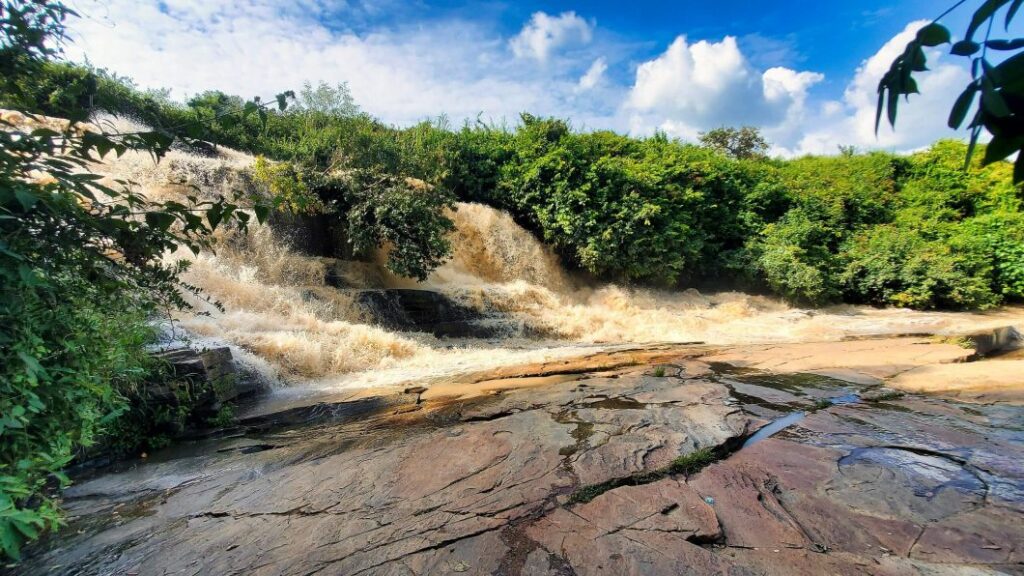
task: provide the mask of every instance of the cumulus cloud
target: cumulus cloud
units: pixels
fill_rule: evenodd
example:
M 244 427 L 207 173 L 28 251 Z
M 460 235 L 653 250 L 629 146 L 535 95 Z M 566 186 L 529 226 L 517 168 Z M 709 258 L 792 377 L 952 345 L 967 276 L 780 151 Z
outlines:
M 510 41 L 510 45 L 516 58 L 530 58 L 540 62 L 547 62 L 553 51 L 564 46 L 576 44 L 585 44 L 591 42 L 593 25 L 585 20 L 574 12 L 569 11 L 554 17 L 543 12 L 537 12 L 532 15 L 531 19 L 523 28 L 517 36 Z
M 593 89 L 602 80 L 607 69 L 607 63 L 605 57 L 600 57 L 595 60 L 584 74 L 579 80 L 578 87 L 580 91 L 585 91 Z
M 739 49 L 736 38 L 728 36 L 719 42 L 699 41 L 691 44 L 681 35 L 657 58 L 643 63 L 638 67 L 635 81 L 624 107 L 632 116 L 632 126 L 641 132 L 654 126 L 673 135 L 693 139 L 698 132 L 723 125 L 755 125 L 769 130 L 798 119 L 803 109 L 809 89 L 824 78 L 821 74 L 778 67 L 761 72 L 752 67 Z
M 306 81 L 334 83 L 347 80 L 357 104 L 386 121 L 405 125 L 444 113 L 457 122 L 483 113 L 485 118 L 514 120 L 522 110 L 570 116 L 579 69 L 553 65 L 543 72 L 530 62 L 507 58 L 507 42 L 477 23 L 454 20 L 404 26 L 378 27 L 359 33 L 327 27 L 326 10 L 351 10 L 340 3 L 300 0 L 290 8 L 272 0 L 227 0 L 220 2 L 193 0 L 104 0 L 100 3 L 85 0 L 79 10 L 89 16 L 71 23 L 75 41 L 68 49 L 70 58 L 82 60 L 87 56 L 92 63 L 132 77 L 141 87 L 169 87 L 178 99 L 212 88 L 244 96 L 269 96 L 287 89 L 296 89 Z M 543 55 L 571 36 L 570 32 L 555 33 L 551 42 L 537 44 Z M 564 24 L 579 18 L 571 15 L 553 19 Z M 549 20 L 535 16 L 531 22 L 546 26 Z
M 896 132 L 884 126 L 877 139 L 874 133 L 875 88 L 880 77 L 922 23 L 913 23 L 855 70 L 842 97 L 827 101 L 814 95 L 823 75 L 780 66 L 765 68 L 748 60 L 733 36 L 714 42 L 677 38 L 665 51 L 640 63 L 633 78 L 624 81 L 613 74 L 638 50 L 595 33 L 594 24 L 570 11 L 557 16 L 534 13 L 515 38 L 502 37 L 486 22 L 453 19 L 379 23 L 380 2 L 297 0 L 286 4 L 274 0 L 80 0 L 76 8 L 87 17 L 73 22 L 69 56 L 132 77 L 144 88 L 169 88 L 178 99 L 212 88 L 247 97 L 267 96 L 310 83 L 347 81 L 358 105 L 386 122 L 405 125 L 444 113 L 456 123 L 477 117 L 514 122 L 521 111 L 570 118 L 577 127 L 649 134 L 657 129 L 692 141 L 698 132 L 723 125 L 759 125 L 779 154 L 836 153 L 839 145 L 910 151 L 943 136 L 958 136 L 943 125 L 953 100 L 968 80 L 967 69 L 937 53 L 929 55 L 931 71 L 920 75 L 921 94 L 902 106 Z
M 902 102 L 896 129 L 891 129 L 885 120 L 876 137 L 875 126 L 878 83 L 896 57 L 903 52 L 907 44 L 928 21 L 918 21 L 910 24 L 859 67 L 844 93 L 842 100 L 825 102 L 813 127 L 801 137 L 793 149 L 783 151 L 792 154 L 834 154 L 839 145 L 851 145 L 862 148 L 882 148 L 900 151 L 912 150 L 926 146 L 940 138 L 963 136 L 947 128 L 945 121 L 956 98 L 970 80 L 969 72 L 963 67 L 944 59 L 940 51 L 928 53 L 930 71 L 919 73 L 918 80 L 921 95 L 912 95 L 909 102 Z

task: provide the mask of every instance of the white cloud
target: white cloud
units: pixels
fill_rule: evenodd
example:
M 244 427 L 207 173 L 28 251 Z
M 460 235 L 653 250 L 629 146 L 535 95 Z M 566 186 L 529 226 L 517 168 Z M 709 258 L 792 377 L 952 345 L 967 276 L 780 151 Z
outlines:
M 602 80 L 607 69 L 607 63 L 605 57 L 598 57 L 591 65 L 583 76 L 579 79 L 578 88 L 581 92 L 593 89 Z
M 388 122 L 407 124 L 444 113 L 456 121 L 477 117 L 514 120 L 522 111 L 579 116 L 568 103 L 576 90 L 578 70 L 554 65 L 544 72 L 530 62 L 507 59 L 507 42 L 480 25 L 463 21 L 447 21 L 404 27 L 380 27 L 364 33 L 332 30 L 321 23 L 324 6 L 345 11 L 336 3 L 300 0 L 301 7 L 284 8 L 275 0 L 226 0 L 222 3 L 196 0 L 104 0 L 100 2 L 83 2 L 79 10 L 89 16 L 71 23 L 75 41 L 69 48 L 69 56 L 82 61 L 86 54 L 92 63 L 131 77 L 144 87 L 169 87 L 178 99 L 213 88 L 247 97 L 270 96 L 280 91 L 299 88 L 305 81 L 348 82 L 357 104 Z
M 510 45 L 516 58 L 531 58 L 543 63 L 547 62 L 552 52 L 556 49 L 564 46 L 576 44 L 586 44 L 591 41 L 593 25 L 579 16 L 575 12 L 569 11 L 554 17 L 543 12 L 537 12 L 532 15 L 531 19 L 523 28 L 517 36 L 510 41 Z
M 920 75 L 921 94 L 902 104 L 897 132 L 885 126 L 876 139 L 874 121 L 877 81 L 922 23 L 912 24 L 856 69 L 841 98 L 826 101 L 814 96 L 821 74 L 782 67 L 761 69 L 744 56 L 736 39 L 728 36 L 719 42 L 675 40 L 664 52 L 638 65 L 634 81 L 625 84 L 608 71 L 621 69 L 636 49 L 595 33 L 594 25 L 571 11 L 557 16 L 536 13 L 513 40 L 498 34 L 487 23 L 456 20 L 380 25 L 379 3 L 359 1 L 297 0 L 286 4 L 276 0 L 80 0 L 76 8 L 88 16 L 71 24 L 75 40 L 68 55 L 129 76 L 146 88 L 169 87 L 178 99 L 212 88 L 244 96 L 271 96 L 279 91 L 301 87 L 304 82 L 348 82 L 357 104 L 386 122 L 405 125 L 444 113 L 456 123 L 477 117 L 514 122 L 521 111 L 570 118 L 576 126 L 648 134 L 658 129 L 692 141 L 698 132 L 723 125 L 759 125 L 780 154 L 836 153 L 839 144 L 910 151 L 943 136 L 958 136 L 943 125 L 953 100 L 969 79 L 966 69 L 930 53 L 931 71 Z M 359 22 L 359 32 L 328 26 L 324 22 Z M 509 58 L 509 47 L 521 57 Z
M 861 148 L 882 148 L 900 151 L 912 150 L 926 146 L 940 138 L 964 136 L 947 128 L 945 121 L 956 98 L 970 80 L 969 72 L 959 65 L 944 61 L 940 51 L 932 51 L 928 54 L 930 71 L 918 74 L 920 94 L 911 96 L 909 102 L 901 101 L 896 130 L 891 129 L 885 119 L 876 138 L 875 127 L 878 83 L 896 57 L 904 51 L 906 45 L 927 21 L 909 23 L 906 29 L 885 44 L 875 55 L 864 61 L 847 87 L 842 100 L 825 102 L 818 119 L 791 149 L 782 151 L 791 154 L 831 154 L 836 152 L 839 145 L 852 145 Z
M 727 35 L 721 42 L 698 41 L 692 44 L 680 35 L 659 57 L 639 65 L 635 83 L 625 104 L 626 111 L 632 114 L 631 125 L 642 132 L 656 126 L 672 135 L 693 139 L 700 131 L 723 125 L 759 125 L 770 133 L 800 119 L 810 88 L 824 78 L 821 74 L 778 67 L 761 72 L 752 67 L 741 52 L 735 38 Z

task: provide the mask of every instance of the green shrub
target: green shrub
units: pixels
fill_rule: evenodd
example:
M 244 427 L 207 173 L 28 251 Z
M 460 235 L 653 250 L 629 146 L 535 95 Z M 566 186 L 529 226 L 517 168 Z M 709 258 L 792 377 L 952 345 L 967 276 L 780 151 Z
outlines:
M 820 217 L 803 208 L 794 208 L 788 212 L 777 222 L 769 224 L 765 227 L 760 238 L 752 240 L 749 246 L 756 259 L 756 263 L 766 282 L 773 291 L 791 300 L 813 304 L 822 304 L 835 299 L 839 292 L 835 276 L 837 260 L 834 249 L 842 232 L 829 226 L 827 219 Z
M 999 297 L 991 291 L 991 267 L 985 255 L 979 251 L 980 246 L 963 243 L 958 247 L 951 241 L 926 240 L 914 230 L 903 229 L 889 225 L 872 228 L 856 238 L 849 245 L 846 254 L 848 263 L 843 274 L 848 299 L 922 309 L 942 307 L 965 308 L 983 308 L 999 303 Z
M 153 335 L 140 302 L 109 294 L 78 278 L 64 277 L 53 280 L 44 291 L 5 283 L 0 291 L 0 322 L 4 327 L 0 349 L 0 541 L 6 554 L 15 558 L 22 542 L 45 529 L 54 529 L 59 517 L 54 503 L 47 497 L 47 490 L 68 483 L 62 471 L 79 449 L 91 446 L 127 407 L 123 393 L 139 384 L 152 365 L 143 347 Z

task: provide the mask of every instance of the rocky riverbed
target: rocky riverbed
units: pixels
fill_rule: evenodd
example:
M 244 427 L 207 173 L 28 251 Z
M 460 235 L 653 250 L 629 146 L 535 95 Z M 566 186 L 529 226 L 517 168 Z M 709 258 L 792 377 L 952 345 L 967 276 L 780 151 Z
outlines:
M 732 347 L 660 346 L 477 374 L 430 387 L 350 392 L 253 405 L 230 435 L 178 446 L 148 459 L 85 474 L 64 494 L 69 526 L 30 549 L 26 563 L 10 569 L 19 574 L 123 574 L 356 575 L 488 574 L 529 575 L 683 574 L 787 575 L 810 574 L 1024 574 L 1024 374 L 1014 353 L 984 360 L 961 342 L 907 337 L 820 344 Z M 1003 376 L 997 386 L 964 385 L 963 366 L 991 367 Z M 928 374 L 929 395 L 898 391 L 923 389 L 913 374 Z

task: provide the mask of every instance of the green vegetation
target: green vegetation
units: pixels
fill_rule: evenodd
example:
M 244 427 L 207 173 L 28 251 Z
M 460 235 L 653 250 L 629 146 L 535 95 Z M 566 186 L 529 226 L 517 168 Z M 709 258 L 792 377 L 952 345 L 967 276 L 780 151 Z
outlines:
M 182 246 L 197 253 L 210 247 L 213 231 L 219 227 L 245 228 L 251 216 L 235 199 L 200 200 L 192 197 L 186 203 L 149 201 L 127 186 L 108 187 L 89 169 L 104 156 L 134 150 L 161 157 L 175 141 L 174 135 L 156 132 L 112 134 L 86 130 L 73 122 L 30 126 L 12 114 L 0 131 L 0 551 L 16 559 L 23 542 L 57 526 L 60 520 L 52 490 L 69 482 L 62 469 L 76 456 L 114 430 L 123 442 L 138 442 L 150 428 L 151 417 L 140 427 L 127 426 L 131 395 L 139 396 L 142 383 L 160 372 L 143 347 L 154 337 L 149 320 L 168 307 L 186 306 L 178 276 L 188 264 L 163 260 L 166 253 Z M 93 74 L 55 62 L 66 19 L 74 14 L 59 2 L 1 0 L 0 15 L 0 99 L 4 105 L 28 112 L 56 111 L 73 120 L 86 118 L 87 92 L 102 83 Z M 248 199 L 245 205 L 259 217 L 270 209 L 260 198 Z M 241 116 L 267 113 L 259 104 L 249 103 L 238 110 Z
M 700 471 L 721 458 L 725 455 L 725 450 L 706 447 L 677 457 L 667 466 L 660 469 L 636 473 L 628 477 L 614 479 L 598 484 L 580 487 L 569 496 L 568 503 L 572 504 L 587 503 L 604 493 L 622 486 L 633 485 L 640 485 L 652 483 L 672 475 L 690 476 Z
M 762 158 L 766 156 L 771 144 L 762 136 L 756 127 L 745 126 L 739 129 L 723 127 L 700 133 L 698 140 L 702 146 L 727 154 L 735 158 L 744 159 Z
M 693 474 L 701 470 L 716 461 L 717 457 L 715 451 L 710 448 L 702 448 L 690 453 L 680 456 L 673 460 L 667 471 L 671 474 L 680 474 L 688 476 Z
M 867 401 L 872 402 L 885 402 L 899 399 L 904 397 L 905 393 L 895 390 L 889 390 L 881 393 L 872 395 Z
M 993 138 L 982 154 L 984 165 L 1003 160 L 1024 149 L 1024 38 L 993 38 L 993 31 L 1009 30 L 1024 5 L 1024 0 L 975 0 L 976 9 L 961 40 L 953 44 L 951 31 L 940 23 L 947 16 L 966 4 L 966 0 L 959 0 L 919 31 L 900 56 L 895 59 L 879 83 L 876 128 L 880 126 L 883 112 L 887 113 L 888 122 L 894 126 L 897 119 L 900 97 L 920 93 L 914 74 L 928 70 L 926 48 L 951 44 L 951 55 L 970 59 L 972 78 L 954 104 L 948 120 L 949 128 L 960 129 L 973 111 L 973 116 L 967 124 L 971 140 L 965 157 L 969 166 L 983 129 Z M 1024 153 L 1016 157 L 1013 179 L 1016 183 L 1024 182 Z
M 982 309 L 1024 297 L 1024 232 L 1021 195 L 1009 163 L 975 160 L 968 172 L 962 169 L 967 146 L 949 140 L 910 156 L 846 149 L 841 156 L 779 160 L 763 157 L 767 144 L 754 128 L 711 130 L 697 146 L 658 135 L 637 139 L 603 131 L 579 133 L 565 121 L 523 114 L 517 127 L 468 124 L 454 131 L 443 118 L 402 129 L 386 126 L 358 110 L 345 86 L 306 86 L 288 109 L 266 111 L 229 122 L 201 123 L 244 105 L 240 98 L 213 92 L 201 94 L 183 105 L 168 101 L 163 94 L 138 92 L 129 82 L 102 71 L 75 72 L 62 63 L 33 78 L 26 89 L 45 111 L 61 114 L 60 105 L 91 100 L 100 108 L 133 116 L 156 127 L 205 126 L 197 135 L 274 160 L 259 160 L 254 171 L 278 197 L 277 208 L 328 213 L 347 234 L 357 254 L 386 246 L 392 272 L 422 279 L 451 252 L 446 236 L 452 225 L 445 213 L 456 200 L 487 203 L 507 212 L 553 247 L 567 265 L 606 280 L 668 287 L 706 285 L 770 292 L 805 305 L 844 302 L 926 308 Z M 199 149 L 206 145 L 185 131 L 169 132 Z

